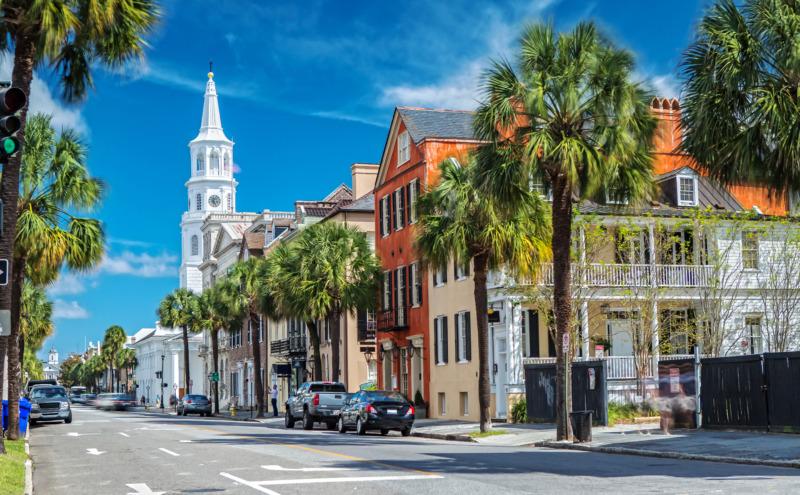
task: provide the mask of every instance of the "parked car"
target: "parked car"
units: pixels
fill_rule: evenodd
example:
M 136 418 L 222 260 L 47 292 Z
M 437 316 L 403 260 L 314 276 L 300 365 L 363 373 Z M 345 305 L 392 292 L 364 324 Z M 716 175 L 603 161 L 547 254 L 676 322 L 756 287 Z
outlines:
M 103 393 L 98 395 L 94 403 L 96 408 L 104 410 L 127 410 L 128 408 L 136 405 L 135 400 L 130 396 L 120 393 Z
M 70 393 L 69 398 L 70 402 L 74 404 L 83 404 L 86 402 L 85 401 L 80 394 L 74 393 Z
M 351 396 L 344 405 L 338 417 L 338 432 L 343 433 L 353 428 L 359 435 L 363 435 L 370 430 L 380 430 L 382 435 L 386 435 L 391 430 L 399 430 L 403 436 L 409 436 L 415 419 L 415 407 L 401 394 L 394 391 L 359 391 Z
M 97 395 L 93 393 L 87 393 L 81 395 L 81 399 L 83 400 L 83 404 L 91 406 L 94 406 L 96 401 Z
M 339 413 L 349 395 L 344 383 L 325 381 L 323 382 L 306 382 L 298 388 L 295 394 L 286 401 L 285 424 L 286 428 L 293 428 L 296 421 L 301 420 L 304 429 L 308 430 L 312 429 L 315 422 L 324 422 L 330 430 L 335 428 Z
M 212 406 L 207 396 L 192 394 L 191 395 L 187 395 L 180 399 L 177 404 L 177 414 L 185 416 L 190 413 L 194 414 L 198 414 L 201 416 L 211 416 L 212 412 Z
M 29 380 L 26 385 L 25 390 L 25 395 L 27 396 L 31 393 L 32 388 L 38 385 L 50 385 L 54 386 L 58 385 L 56 379 L 43 379 L 41 380 Z
M 31 388 L 29 396 L 31 402 L 30 423 L 34 424 L 40 421 L 62 420 L 66 423 L 72 423 L 72 413 L 66 389 L 64 387 L 55 385 L 38 385 Z

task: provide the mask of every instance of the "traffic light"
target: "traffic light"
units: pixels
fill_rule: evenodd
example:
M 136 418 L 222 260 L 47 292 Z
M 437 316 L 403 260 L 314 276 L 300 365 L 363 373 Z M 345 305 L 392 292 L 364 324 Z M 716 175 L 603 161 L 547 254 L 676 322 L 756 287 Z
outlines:
M 27 99 L 25 93 L 20 89 L 16 87 L 12 87 L 6 83 L 0 83 L 0 160 L 4 160 L 20 151 L 20 144 L 15 135 L 21 126 L 21 122 L 16 113 L 25 106 Z

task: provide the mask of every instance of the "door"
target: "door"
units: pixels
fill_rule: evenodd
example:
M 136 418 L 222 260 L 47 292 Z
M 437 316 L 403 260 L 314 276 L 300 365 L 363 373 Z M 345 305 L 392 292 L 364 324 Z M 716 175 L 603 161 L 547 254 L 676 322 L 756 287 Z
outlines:
M 609 354 L 615 356 L 633 356 L 633 349 L 631 337 L 631 320 L 627 319 L 613 319 L 607 321 L 607 330 L 611 347 Z
M 495 346 L 496 352 L 495 362 L 497 367 L 496 380 L 496 414 L 498 418 L 505 418 L 507 415 L 507 392 L 506 385 L 508 380 L 507 375 L 507 340 L 505 336 L 497 338 Z
M 425 393 L 422 389 L 422 368 L 421 363 L 422 355 L 421 357 L 422 348 L 414 348 L 414 352 L 411 361 L 411 365 L 412 387 L 411 394 L 414 394 L 409 399 L 413 402 L 418 390 L 421 395 Z

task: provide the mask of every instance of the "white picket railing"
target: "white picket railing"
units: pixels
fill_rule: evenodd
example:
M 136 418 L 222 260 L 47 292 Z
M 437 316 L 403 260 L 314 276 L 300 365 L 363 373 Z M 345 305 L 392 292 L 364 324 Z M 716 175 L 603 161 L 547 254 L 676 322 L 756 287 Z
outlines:
M 585 265 L 585 273 L 581 273 L 584 269 L 578 265 L 572 265 L 572 277 L 573 283 L 583 283 L 590 287 L 644 287 L 651 286 L 654 281 L 656 286 L 676 288 L 703 287 L 708 285 L 711 267 L 706 265 L 666 265 L 599 263 L 592 263 Z M 545 285 L 554 285 L 553 265 L 549 263 L 542 266 L 539 282 Z M 521 280 L 520 285 L 532 285 L 532 280 Z
M 607 380 L 629 380 L 636 379 L 636 364 L 634 356 L 606 356 L 602 358 L 590 358 L 593 360 L 606 360 Z M 524 358 L 523 364 L 546 364 L 555 363 L 556 357 L 535 357 L 533 358 Z M 677 355 L 663 355 L 659 356 L 659 360 L 667 360 L 676 359 L 693 358 L 693 355 L 675 354 Z M 645 377 L 650 378 L 653 376 L 652 369 L 649 362 L 648 364 Z

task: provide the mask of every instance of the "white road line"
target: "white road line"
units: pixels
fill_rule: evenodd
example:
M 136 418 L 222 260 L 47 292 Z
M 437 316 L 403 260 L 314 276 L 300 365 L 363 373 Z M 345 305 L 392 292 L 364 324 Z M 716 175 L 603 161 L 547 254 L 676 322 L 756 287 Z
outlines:
M 129 437 L 131 436 L 124 432 L 117 432 L 121 435 L 125 437 Z
M 248 481 L 225 472 L 221 472 L 220 475 L 242 485 L 252 488 L 257 491 L 270 495 L 280 495 L 279 493 L 261 486 L 259 484 Z
M 181 440 L 178 442 L 183 443 L 192 443 L 192 440 Z
M 174 452 L 164 448 L 160 448 L 157 450 L 159 450 L 173 456 L 180 456 L 180 454 Z
M 394 475 L 390 476 L 373 476 L 351 477 L 321 478 L 283 479 L 285 480 L 272 480 L 253 482 L 249 482 L 263 486 L 287 485 L 304 484 L 332 483 L 341 482 L 358 482 L 381 481 L 397 481 L 410 480 L 433 479 L 442 479 L 444 476 L 436 475 Z
M 288 468 L 277 465 L 262 465 L 261 468 L 271 471 L 284 471 L 307 472 L 319 472 L 342 471 L 351 471 L 355 469 L 351 468 L 331 467 L 315 467 L 293 468 Z
M 91 449 L 86 449 L 88 455 L 89 454 L 98 456 L 107 452 L 104 451 L 101 451 L 96 448 L 89 448 Z
M 135 483 L 133 484 L 127 484 L 128 487 L 137 491 L 133 492 L 129 492 L 128 495 L 161 495 L 166 492 L 161 491 L 155 492 L 150 489 L 147 484 L 141 483 Z

